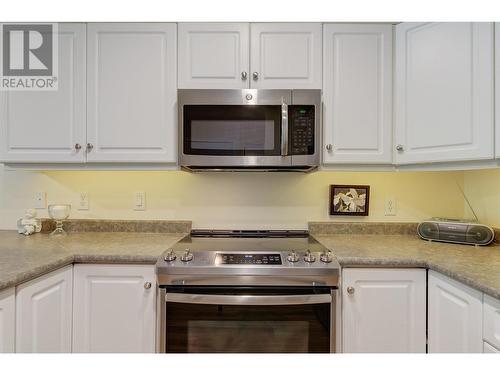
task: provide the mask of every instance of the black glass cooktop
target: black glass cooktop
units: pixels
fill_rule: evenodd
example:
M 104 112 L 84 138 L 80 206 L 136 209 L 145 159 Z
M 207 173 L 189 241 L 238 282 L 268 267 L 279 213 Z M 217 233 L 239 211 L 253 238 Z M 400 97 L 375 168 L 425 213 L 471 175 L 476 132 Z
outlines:
M 282 265 L 281 255 L 276 253 L 265 253 L 267 254 L 260 253 L 256 254 L 246 253 L 218 253 L 217 256 L 219 264 L 237 264 L 270 265 Z

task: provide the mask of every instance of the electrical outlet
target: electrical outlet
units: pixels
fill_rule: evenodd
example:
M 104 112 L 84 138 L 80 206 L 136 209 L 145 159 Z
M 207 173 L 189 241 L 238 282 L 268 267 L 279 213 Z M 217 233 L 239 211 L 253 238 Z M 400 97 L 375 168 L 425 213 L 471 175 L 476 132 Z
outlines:
M 89 196 L 87 192 L 80 192 L 79 195 L 79 197 L 77 209 L 80 210 L 89 210 Z
M 146 210 L 146 201 L 145 192 L 136 192 L 134 195 L 134 210 L 142 211 L 140 210 Z
M 46 192 L 41 191 L 39 192 L 35 192 L 34 199 L 34 208 L 39 209 L 45 209 L 46 207 Z
M 396 214 L 396 200 L 394 197 L 390 197 L 385 199 L 385 216 L 395 216 Z

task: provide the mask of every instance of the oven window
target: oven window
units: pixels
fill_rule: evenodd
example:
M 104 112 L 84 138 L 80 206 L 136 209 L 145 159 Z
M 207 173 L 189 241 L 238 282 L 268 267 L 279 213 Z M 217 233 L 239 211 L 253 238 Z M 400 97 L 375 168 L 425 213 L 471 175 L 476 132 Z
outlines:
M 281 107 L 269 105 L 185 105 L 183 112 L 184 154 L 203 155 L 250 156 L 267 156 L 280 155 L 281 123 Z
M 168 302 L 166 310 L 166 349 L 167 353 L 330 353 L 330 303 L 303 305 L 264 306 L 214 305 L 179 303 Z

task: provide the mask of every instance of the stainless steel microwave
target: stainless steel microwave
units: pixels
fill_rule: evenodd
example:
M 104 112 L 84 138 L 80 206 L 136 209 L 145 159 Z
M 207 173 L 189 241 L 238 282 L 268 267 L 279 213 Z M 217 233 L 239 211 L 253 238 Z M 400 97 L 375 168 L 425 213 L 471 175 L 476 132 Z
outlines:
M 242 89 L 244 90 L 178 90 L 179 116 L 179 159 L 181 168 L 192 171 L 301 171 L 306 172 L 316 169 L 319 164 L 319 155 L 321 90 Z

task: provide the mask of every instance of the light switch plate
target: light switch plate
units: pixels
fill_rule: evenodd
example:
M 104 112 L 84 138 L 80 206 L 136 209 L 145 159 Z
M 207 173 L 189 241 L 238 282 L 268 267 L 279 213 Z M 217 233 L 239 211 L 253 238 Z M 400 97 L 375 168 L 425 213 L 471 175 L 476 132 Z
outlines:
M 77 210 L 89 210 L 89 196 L 87 192 L 80 192 L 79 195 Z
M 146 201 L 145 192 L 141 191 L 139 192 L 135 192 L 134 197 L 134 210 L 139 210 L 137 211 L 146 210 Z
M 46 192 L 40 191 L 39 192 L 35 192 L 34 199 L 34 208 L 39 209 L 45 209 L 46 207 Z

